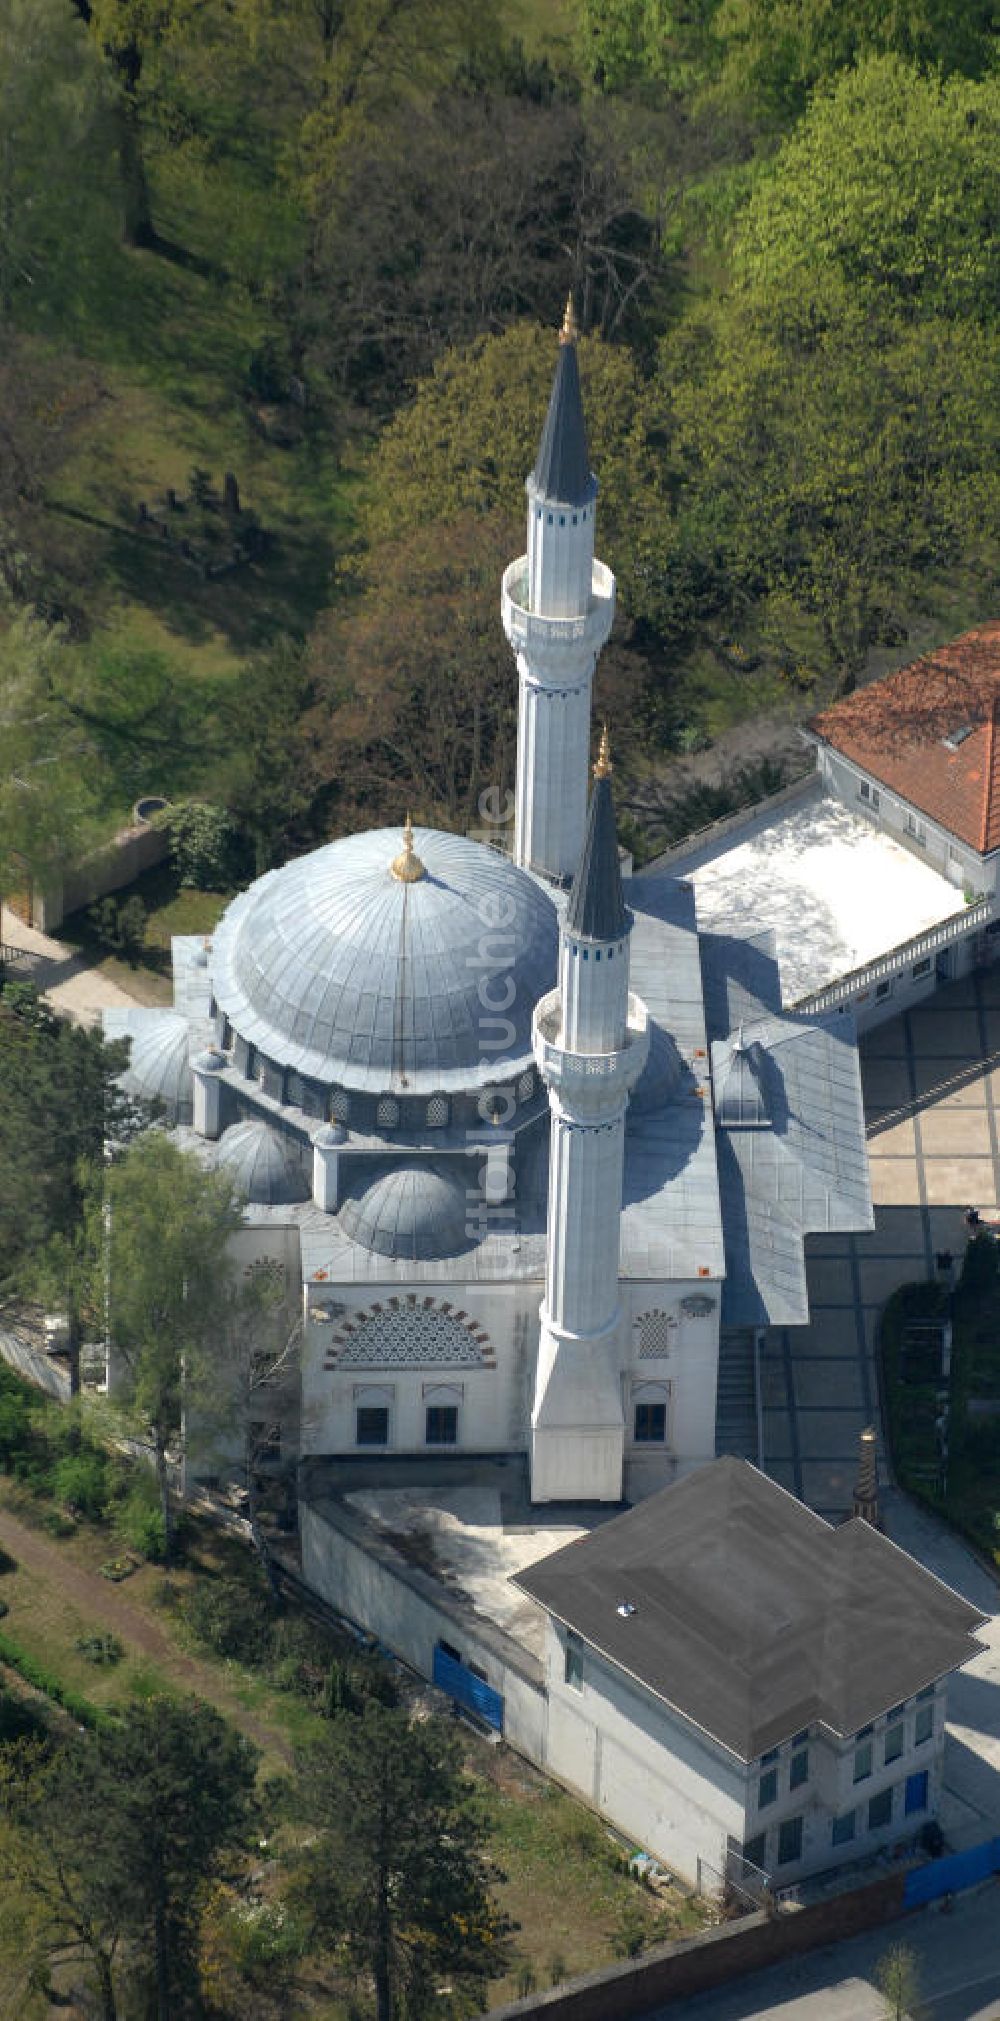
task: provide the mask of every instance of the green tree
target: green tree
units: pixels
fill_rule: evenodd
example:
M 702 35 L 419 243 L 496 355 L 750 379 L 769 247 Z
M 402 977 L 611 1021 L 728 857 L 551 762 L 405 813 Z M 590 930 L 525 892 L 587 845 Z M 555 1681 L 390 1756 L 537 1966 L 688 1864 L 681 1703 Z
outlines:
M 766 123 L 791 124 L 801 115 L 815 86 L 875 55 L 892 55 L 925 69 L 976 77 L 993 68 L 997 53 L 997 21 L 993 0 L 965 0 L 957 7 L 952 0 L 721 0 L 710 26 L 721 55 L 721 90 Z
M 887 2021 L 915 2021 L 919 1991 L 919 1974 L 916 1954 L 911 1947 L 897 1942 L 877 1962 L 875 1969 L 875 1981 L 884 2002 Z
M 417 388 L 414 399 L 385 429 L 371 458 L 360 516 L 361 531 L 373 549 L 406 529 L 499 511 L 519 522 L 523 511 L 524 481 L 535 460 L 557 356 L 554 331 L 520 323 L 502 334 L 445 354 Z M 586 337 L 580 340 L 580 368 L 591 458 L 599 477 L 598 548 L 616 570 L 626 612 L 634 620 L 645 616 L 672 538 L 672 510 L 664 487 L 662 457 L 656 453 L 646 425 L 649 413 L 636 364 L 626 349 Z
M 406 1713 L 369 1701 L 360 1716 L 341 1712 L 322 1739 L 302 1757 L 293 1791 L 294 1814 L 318 1827 L 316 1838 L 304 1848 L 294 1870 L 292 1894 L 314 1942 L 337 1949 L 374 1988 L 378 2021 L 411 2021 L 446 2012 L 437 1988 L 449 1979 L 460 1997 L 481 1996 L 488 1981 L 507 1970 L 507 1926 L 490 1895 L 491 1868 L 484 1849 L 484 1832 L 454 1739 L 438 1720 L 412 1723 Z
M 25 314 L 33 323 L 55 321 L 66 334 L 81 293 L 88 293 L 103 270 L 102 249 L 114 243 L 113 162 L 108 93 L 99 59 L 63 0 L 0 0 L 0 318 Z M 53 133 L 59 134 L 59 147 L 52 147 Z
M 710 31 L 719 0 L 688 0 L 688 4 L 677 4 L 677 0 L 578 0 L 578 45 L 584 70 L 607 92 L 654 82 L 665 85 L 674 93 L 689 95 L 707 80 L 717 59 Z
M 226 1320 L 231 1292 L 230 1238 L 242 1224 L 241 1202 L 226 1174 L 206 1171 L 161 1131 L 151 1131 L 138 1138 L 107 1174 L 105 1196 L 91 1207 L 90 1242 L 92 1296 L 95 1312 L 106 1311 L 112 1366 L 112 1391 L 152 1453 L 160 1496 L 167 1561 L 173 1548 L 170 1454 L 182 1444 L 185 1416 L 214 1391 L 214 1350 Z
M 1000 173 L 1000 75 L 978 82 L 924 74 L 897 56 L 870 58 L 816 93 L 794 133 L 783 143 L 757 182 L 735 229 L 732 252 L 737 293 L 745 312 L 767 317 L 788 342 L 809 341 L 816 328 L 860 310 L 901 323 L 944 316 L 959 323 L 971 318 L 995 326 L 1000 300 L 1000 217 L 995 196 Z
M 83 727 L 69 716 L 60 690 L 68 655 L 62 634 L 24 613 L 0 637 L 0 892 L 10 889 L 26 875 L 43 880 L 69 857 L 86 832 L 97 802 L 91 741 Z
M 128 1707 L 120 1719 L 58 1747 L 48 1759 L 7 1756 L 0 1769 L 0 1805 L 16 1829 L 11 1861 L 18 1884 L 41 1905 L 42 1915 L 32 1934 L 36 1950 L 49 1962 L 83 1959 L 96 1984 L 102 2021 L 119 2021 L 124 1982 L 148 1976 L 157 2021 L 173 2021 L 196 2008 L 198 1934 L 208 1888 L 217 1874 L 221 1857 L 245 1844 L 252 1813 L 257 1751 L 209 1706 L 163 1698 Z

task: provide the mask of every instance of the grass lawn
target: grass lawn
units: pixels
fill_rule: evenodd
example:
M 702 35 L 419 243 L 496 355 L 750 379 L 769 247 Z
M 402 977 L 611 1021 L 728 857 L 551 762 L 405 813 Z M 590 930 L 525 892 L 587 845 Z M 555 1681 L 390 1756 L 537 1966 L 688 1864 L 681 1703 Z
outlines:
M 975 1405 L 1000 1401 L 1000 1243 L 984 1235 L 969 1245 L 961 1279 L 951 1299 L 953 1335 L 950 1383 L 941 1376 L 939 1334 L 925 1331 L 929 1322 L 941 1322 L 948 1313 L 948 1292 L 939 1282 L 902 1286 L 890 1299 L 883 1314 L 881 1340 L 885 1400 L 894 1466 L 901 1486 L 933 1505 L 1000 1566 L 1000 1416 L 979 1415 Z M 947 1402 L 947 1468 L 942 1471 L 936 1425 Z
M 91 956 L 94 967 L 142 1004 L 165 1005 L 172 1001 L 170 946 L 172 936 L 210 935 L 231 898 L 232 893 L 205 892 L 182 886 L 169 862 L 143 873 L 132 885 L 113 895 L 120 902 L 134 895 L 142 899 L 147 914 L 145 946 L 133 961 L 109 950 L 98 940 L 85 910 L 71 915 L 59 930 L 59 938 Z

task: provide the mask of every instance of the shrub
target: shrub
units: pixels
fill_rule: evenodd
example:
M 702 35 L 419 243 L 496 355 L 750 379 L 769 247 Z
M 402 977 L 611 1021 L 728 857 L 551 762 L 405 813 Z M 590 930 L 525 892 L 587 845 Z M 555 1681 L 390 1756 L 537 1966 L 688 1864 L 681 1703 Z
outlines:
M 28 1683 L 62 1706 L 79 1724 L 93 1726 L 100 1723 L 101 1714 L 90 1702 L 67 1687 L 32 1656 L 4 1634 L 0 1639 L 0 1660 L 14 1670 Z
M 109 1498 L 108 1468 L 103 1454 L 94 1449 L 68 1455 L 57 1461 L 52 1471 L 52 1491 L 57 1501 L 93 1520 L 100 1520 L 105 1514 Z
M 172 861 L 183 886 L 212 891 L 225 889 L 232 883 L 236 865 L 236 831 L 234 822 L 226 810 L 206 802 L 190 800 L 172 804 L 161 817 L 170 834 Z
M 271 1606 L 264 1583 L 251 1583 L 235 1578 L 200 1580 L 184 1603 L 184 1617 L 195 1639 L 218 1656 L 253 1665 L 266 1661 L 271 1652 L 272 1624 Z
M 0 1546 L 0 1577 L 17 1570 L 17 1561 L 7 1550 Z
M 121 1660 L 125 1653 L 124 1646 L 119 1637 L 112 1632 L 107 1631 L 80 1638 L 76 1642 L 77 1651 L 88 1661 L 99 1666 L 114 1666 Z
M 149 1561 L 159 1563 L 165 1554 L 166 1542 L 163 1518 L 154 1481 L 144 1470 L 137 1470 L 116 1513 L 115 1528 L 122 1541 Z
M 47 1731 L 44 1719 L 36 1709 L 24 1701 L 7 1692 L 0 1692 L 0 1744 L 10 1744 L 26 1740 L 36 1740 L 46 1738 Z

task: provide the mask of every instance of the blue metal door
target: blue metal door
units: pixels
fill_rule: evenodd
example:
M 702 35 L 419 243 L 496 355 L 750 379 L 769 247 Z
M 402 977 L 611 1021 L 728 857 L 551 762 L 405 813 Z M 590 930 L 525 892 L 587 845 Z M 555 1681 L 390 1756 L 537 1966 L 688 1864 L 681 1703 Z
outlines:
M 503 1732 L 504 1702 L 502 1696 L 469 1669 L 468 1665 L 448 1654 L 439 1644 L 435 1646 L 433 1662 L 433 1683 L 498 1732 Z

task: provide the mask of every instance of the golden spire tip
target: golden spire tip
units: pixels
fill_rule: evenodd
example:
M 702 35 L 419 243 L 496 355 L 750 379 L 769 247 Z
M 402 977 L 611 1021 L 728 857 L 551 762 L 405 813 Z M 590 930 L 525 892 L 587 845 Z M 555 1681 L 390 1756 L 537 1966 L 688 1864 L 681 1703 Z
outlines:
M 402 851 L 393 861 L 391 867 L 392 875 L 398 880 L 406 883 L 420 881 L 426 874 L 425 866 L 414 850 L 413 837 L 413 828 L 411 816 L 407 811 L 403 832 L 404 847 Z
M 571 344 L 577 341 L 579 334 L 579 330 L 576 318 L 572 291 L 568 295 L 562 324 L 559 335 L 560 344 Z
M 594 766 L 594 776 L 598 779 L 610 777 L 613 769 L 612 765 L 608 727 L 605 722 L 602 731 L 597 761 Z

